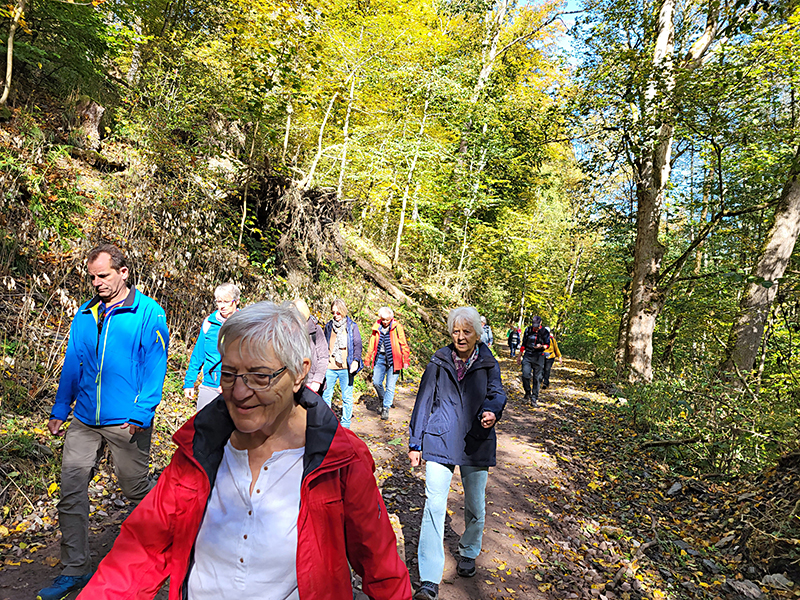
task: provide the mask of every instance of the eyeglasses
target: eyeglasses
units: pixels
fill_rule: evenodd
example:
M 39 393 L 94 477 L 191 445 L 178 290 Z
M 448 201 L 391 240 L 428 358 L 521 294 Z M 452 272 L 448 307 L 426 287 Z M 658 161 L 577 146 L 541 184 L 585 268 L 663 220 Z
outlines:
M 288 368 L 284 366 L 270 374 L 256 372 L 237 374 L 225 371 L 221 372 L 220 384 L 222 388 L 229 389 L 234 387 L 237 379 L 241 377 L 244 384 L 250 389 L 254 391 L 262 391 L 268 389 L 272 384 L 274 379 L 281 375 Z
M 231 305 L 236 303 L 238 301 L 234 300 L 228 300 L 216 299 L 215 302 L 218 305 Z

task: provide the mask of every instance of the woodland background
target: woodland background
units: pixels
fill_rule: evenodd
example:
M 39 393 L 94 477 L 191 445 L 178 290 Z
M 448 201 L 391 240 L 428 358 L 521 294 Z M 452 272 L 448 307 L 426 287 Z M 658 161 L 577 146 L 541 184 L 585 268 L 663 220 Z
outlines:
M 498 0 L 310 0 L 114 0 L 102 1 L 17 0 L 0 9 L 7 75 L 0 100 L 0 299 L 3 430 L 11 440 L 0 449 L 4 497 L 50 486 L 55 467 L 46 461 L 47 444 L 26 426 L 50 410 L 71 317 L 91 290 L 83 274 L 84 252 L 101 239 L 117 243 L 130 255 L 136 284 L 166 307 L 173 340 L 166 393 L 179 392 L 187 354 L 217 284 L 230 279 L 243 286 L 245 300 L 304 298 L 326 320 L 330 299 L 342 295 L 364 330 L 384 302 L 395 306 L 410 330 L 417 370 L 441 342 L 446 309 L 469 302 L 486 315 L 497 337 L 538 313 L 555 330 L 564 354 L 592 362 L 603 385 L 620 399 L 620 412 L 675 468 L 692 475 L 725 478 L 753 475 L 800 451 L 800 267 L 795 245 L 800 228 L 800 105 L 800 10 L 796 1 L 590 0 L 579 5 Z M 784 505 L 774 550 L 796 567 L 800 543 L 800 503 Z M 20 476 L 25 459 L 39 465 Z

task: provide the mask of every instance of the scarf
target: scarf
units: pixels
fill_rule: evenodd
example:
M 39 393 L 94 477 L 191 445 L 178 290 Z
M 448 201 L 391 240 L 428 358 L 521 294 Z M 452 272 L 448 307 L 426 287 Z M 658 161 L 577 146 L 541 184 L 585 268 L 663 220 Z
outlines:
M 391 324 L 390 326 L 384 328 L 381 324 L 379 327 L 379 340 L 378 353 L 386 353 L 386 343 L 387 337 L 384 337 L 389 333 Z
M 338 322 L 332 319 L 332 328 L 333 332 L 336 336 L 336 344 L 333 355 L 335 363 L 344 365 L 345 361 L 342 357 L 342 350 L 344 350 L 346 356 L 347 348 L 347 331 L 345 327 L 347 319 L 345 318 Z
M 454 350 L 450 352 L 456 367 L 457 377 L 458 382 L 462 381 L 468 370 L 477 359 L 479 352 L 478 344 L 477 343 L 472 354 L 467 361 L 461 359 Z

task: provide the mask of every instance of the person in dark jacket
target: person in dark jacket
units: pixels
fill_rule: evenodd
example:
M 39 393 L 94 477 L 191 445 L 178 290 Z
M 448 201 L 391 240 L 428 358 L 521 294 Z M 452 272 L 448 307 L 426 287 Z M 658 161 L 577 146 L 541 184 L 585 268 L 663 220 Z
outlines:
M 153 490 L 125 521 L 116 542 L 81 595 L 80 600 L 143 600 L 153 598 L 166 579 L 170 577 L 169 600 L 249 600 L 272 598 L 308 600 L 353 598 L 350 565 L 362 578 L 362 591 L 373 600 L 410 600 L 411 588 L 407 569 L 397 553 L 396 539 L 374 476 L 374 462 L 365 444 L 354 434 L 340 426 L 330 409 L 304 383 L 312 361 L 305 321 L 292 305 L 263 302 L 246 307 L 229 318 L 220 330 L 222 395 L 187 422 L 173 437 L 178 450 Z
M 521 338 L 519 328 L 512 323 L 509 327 L 507 335 L 508 346 L 510 351 L 511 359 L 515 356 L 517 348 L 519 347 Z
M 353 410 L 353 388 L 355 375 L 363 368 L 363 351 L 361 334 L 357 324 L 349 317 L 346 305 L 343 300 L 337 298 L 332 302 L 331 307 L 333 318 L 325 325 L 325 335 L 328 346 L 329 356 L 325 379 L 325 388 L 322 396 L 327 405 L 331 406 L 335 383 L 339 381 L 342 397 L 342 415 L 341 422 L 342 426 L 349 429 Z
M 522 344 L 516 361 L 522 365 L 522 381 L 525 394 L 524 401 L 529 402 L 535 406 L 537 403 L 544 372 L 545 361 L 543 353 L 549 345 L 549 332 L 542 325 L 542 320 L 538 315 L 531 318 L 531 325 L 526 328 L 522 338 Z
M 187 399 L 193 399 L 195 395 L 195 384 L 201 370 L 203 374 L 202 382 L 197 393 L 196 410 L 200 410 L 216 398 L 222 392 L 219 383 L 219 365 L 220 357 L 217 346 L 217 340 L 220 327 L 238 308 L 241 293 L 239 287 L 229 282 L 218 285 L 214 292 L 217 310 L 204 319 L 188 365 L 184 381 L 184 392 Z
M 421 584 L 413 597 L 417 600 L 436 600 L 444 568 L 443 535 L 449 489 L 455 466 L 459 466 L 465 497 L 464 515 L 466 528 L 460 540 L 457 573 L 465 578 L 476 574 L 475 559 L 480 554 L 485 516 L 485 490 L 489 467 L 496 465 L 496 436 L 494 425 L 501 418 L 506 402 L 499 365 L 487 346 L 479 341 L 482 329 L 479 314 L 473 307 L 460 307 L 450 311 L 447 323 L 453 342 L 437 351 L 425 369 L 418 392 L 410 423 L 409 457 L 412 468 L 418 466 L 421 459 L 426 459 L 426 497 L 418 549 L 418 561 Z
M 324 332 L 317 320 L 311 313 L 307 303 L 302 299 L 298 298 L 293 301 L 293 303 L 300 313 L 306 320 L 307 331 L 309 335 L 312 349 L 311 366 L 306 382 L 306 387 L 319 394 L 324 384 L 328 361 L 328 344 L 326 340 Z

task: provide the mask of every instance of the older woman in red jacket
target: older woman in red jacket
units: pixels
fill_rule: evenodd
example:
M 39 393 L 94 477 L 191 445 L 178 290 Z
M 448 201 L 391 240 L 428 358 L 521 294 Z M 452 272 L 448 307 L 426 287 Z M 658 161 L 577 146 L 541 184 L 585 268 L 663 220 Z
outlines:
M 152 599 L 167 578 L 171 578 L 169 600 L 339 599 L 352 597 L 350 566 L 363 578 L 363 590 L 371 599 L 411 599 L 409 573 L 396 552 L 396 540 L 373 474 L 374 464 L 365 443 L 341 426 L 332 412 L 304 383 L 311 364 L 311 351 L 304 321 L 293 306 L 261 302 L 231 316 L 220 329 L 221 378 L 222 396 L 203 409 L 174 435 L 177 451 L 156 485 L 124 523 L 119 538 L 79 597 L 84 600 Z
M 367 352 L 366 364 L 371 367 L 374 363 L 373 376 L 373 384 L 382 406 L 381 411 L 381 419 L 387 420 L 389 416 L 389 410 L 392 405 L 395 386 L 401 370 L 409 366 L 410 351 L 402 325 L 394 319 L 393 311 L 388 307 L 382 307 L 378 312 L 378 319 L 373 326 Z

